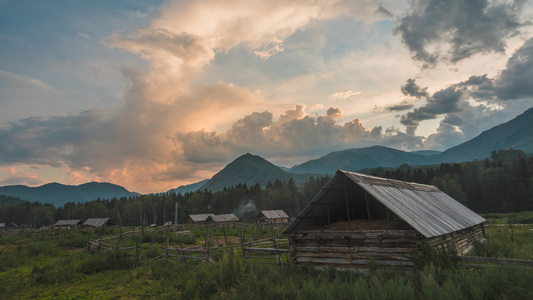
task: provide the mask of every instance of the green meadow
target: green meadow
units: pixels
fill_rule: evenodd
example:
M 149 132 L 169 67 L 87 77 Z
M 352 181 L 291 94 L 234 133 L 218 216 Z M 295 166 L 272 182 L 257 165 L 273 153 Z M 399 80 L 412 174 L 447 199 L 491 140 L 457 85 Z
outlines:
M 430 250 L 419 258 L 416 269 L 409 271 L 384 271 L 373 268 L 368 275 L 354 272 L 338 272 L 333 269 L 319 270 L 313 268 L 291 265 L 284 256 L 284 265 L 266 264 L 243 258 L 239 241 L 242 234 L 248 237 L 263 238 L 279 234 L 277 230 L 248 225 L 243 229 L 239 226 L 227 229 L 227 239 L 238 242 L 212 255 L 210 264 L 197 259 L 153 260 L 163 254 L 166 240 L 171 247 L 183 247 L 202 246 L 206 239 L 205 226 L 190 227 L 190 233 L 178 235 L 174 232 L 148 231 L 125 235 L 121 240 L 120 247 L 140 246 L 139 267 L 135 267 L 134 251 L 89 251 L 86 245 L 97 238 L 118 235 L 120 229 L 114 228 L 40 233 L 28 231 L 21 235 L 0 235 L 0 298 L 5 299 L 257 299 L 509 299 L 533 299 L 533 269 L 529 267 L 512 266 L 507 264 L 479 266 L 473 266 L 459 262 L 448 254 Z M 533 260 L 533 225 L 516 226 L 505 224 L 498 226 L 486 226 L 487 243 L 476 245 L 471 255 L 526 260 Z M 212 228 L 207 238 L 213 247 L 225 240 L 221 228 Z M 512 221 L 512 217 L 503 216 Z

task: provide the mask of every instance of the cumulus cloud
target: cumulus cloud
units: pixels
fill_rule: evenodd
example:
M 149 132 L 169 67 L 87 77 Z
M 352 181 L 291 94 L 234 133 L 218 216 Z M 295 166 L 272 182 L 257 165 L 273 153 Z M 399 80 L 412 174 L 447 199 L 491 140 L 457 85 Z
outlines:
M 422 138 L 406 135 L 394 128 L 389 128 L 384 133 L 382 127 L 378 126 L 368 130 L 358 118 L 342 123 L 343 112 L 338 108 L 329 108 L 324 115 L 314 117 L 307 114 L 303 105 L 297 105 L 292 109 L 288 110 L 275 121 L 271 112 L 253 113 L 239 120 L 228 130 L 222 133 L 201 131 L 176 134 L 176 141 L 181 144 L 187 160 L 202 162 L 213 161 L 227 161 L 229 156 L 239 153 L 251 152 L 277 159 L 322 155 L 334 150 L 357 147 L 362 147 L 380 144 L 403 149 L 417 149 L 422 147 Z
M 266 59 L 283 51 L 283 40 L 314 20 L 331 18 L 344 12 L 334 7 L 338 1 L 272 1 L 261 3 L 239 0 L 227 2 L 208 0 L 204 1 L 167 1 L 154 13 L 147 27 L 113 33 L 106 42 L 108 46 L 124 50 L 139 56 L 147 61 L 146 67 L 122 67 L 122 73 L 130 82 L 122 94 L 123 106 L 113 113 L 90 110 L 77 114 L 44 118 L 29 118 L 10 123 L 0 130 L 0 164 L 6 166 L 18 162 L 59 168 L 77 180 L 89 175 L 113 182 L 119 182 L 132 190 L 144 192 L 173 188 L 184 180 L 204 179 L 220 168 L 220 159 L 205 159 L 209 156 L 228 158 L 235 155 L 224 151 L 231 148 L 226 145 L 241 145 L 237 150 L 264 143 L 261 139 L 263 132 L 278 130 L 273 125 L 271 112 L 248 114 L 265 104 L 260 94 L 223 82 L 198 85 L 194 80 L 215 57 L 239 46 L 257 55 L 259 59 Z M 43 89 L 47 87 L 44 83 L 1 71 L 0 76 L 18 81 L 23 81 Z M 295 110 L 284 117 L 288 124 L 301 117 L 302 111 Z M 211 133 L 215 129 L 229 127 L 228 131 L 221 137 Z
M 454 63 L 469 57 L 477 53 L 486 53 L 491 52 L 504 53 L 506 46 L 506 39 L 517 34 L 520 28 L 529 22 L 521 22 L 520 17 L 523 1 L 504 2 L 483 0 L 474 1 L 454 0 L 418 0 L 412 2 L 410 9 L 406 14 L 399 19 L 394 32 L 401 36 L 402 40 L 412 54 L 413 59 L 423 63 L 423 67 L 433 67 L 437 62 L 442 60 Z

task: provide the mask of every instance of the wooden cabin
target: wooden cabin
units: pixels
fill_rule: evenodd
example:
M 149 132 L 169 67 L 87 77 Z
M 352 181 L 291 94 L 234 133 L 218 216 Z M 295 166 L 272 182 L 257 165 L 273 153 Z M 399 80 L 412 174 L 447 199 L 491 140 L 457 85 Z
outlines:
M 186 224 L 190 224 L 199 225 L 206 224 L 208 219 L 209 218 L 215 215 L 213 214 L 190 214 L 188 220 L 187 218 Z
M 81 220 L 77 219 L 79 220 L 59 220 L 54 224 L 50 226 L 53 228 L 66 228 L 64 229 L 71 228 L 76 228 L 80 222 Z
M 260 221 L 262 222 L 279 224 L 280 223 L 289 223 L 290 219 L 288 215 L 282 210 L 262 210 L 261 213 Z
M 424 244 L 435 246 L 444 245 L 454 248 L 459 255 L 470 250 L 474 242 L 485 240 L 484 219 L 440 190 L 433 186 L 387 179 L 340 170 L 336 174 L 285 230 L 290 242 L 289 254 L 290 260 L 296 264 L 309 264 L 320 268 L 331 266 L 341 270 L 367 270 L 372 263 L 382 268 L 414 267 L 413 258 L 419 254 Z
M 82 227 L 87 228 L 91 227 L 94 228 L 99 228 L 105 226 L 110 218 L 88 218 L 82 225 Z
M 224 214 L 220 215 L 212 215 L 207 218 L 206 222 L 209 223 L 213 223 L 217 225 L 225 225 L 236 224 L 239 220 L 239 218 L 233 214 Z

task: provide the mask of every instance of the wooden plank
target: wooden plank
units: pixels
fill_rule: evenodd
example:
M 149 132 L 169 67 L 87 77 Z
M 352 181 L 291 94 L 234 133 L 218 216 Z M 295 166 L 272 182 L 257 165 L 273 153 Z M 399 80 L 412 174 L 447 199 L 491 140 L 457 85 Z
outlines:
M 319 247 L 307 246 L 305 247 L 295 247 L 295 251 L 299 253 L 320 253 L 324 252 L 331 253 L 350 253 L 365 252 L 388 253 L 392 254 L 407 253 L 415 253 L 419 250 L 415 247 L 411 248 L 390 248 L 368 247 L 337 247 L 321 246 Z
M 304 258 L 314 258 L 319 259 L 332 258 L 354 259 L 363 260 L 373 260 L 380 261 L 378 260 L 395 261 L 399 260 L 406 261 L 411 261 L 412 257 L 409 255 L 393 255 L 386 253 L 387 254 L 373 253 L 297 253 L 296 256 L 297 259 Z
M 341 265 L 363 265 L 367 266 L 370 264 L 371 260 L 363 260 L 340 258 L 324 258 L 320 259 L 310 258 L 297 258 L 296 261 L 298 263 L 302 263 L 323 264 L 332 265 L 336 264 Z M 372 264 L 373 263 L 380 266 L 414 266 L 414 262 L 410 261 L 373 261 L 372 259 Z

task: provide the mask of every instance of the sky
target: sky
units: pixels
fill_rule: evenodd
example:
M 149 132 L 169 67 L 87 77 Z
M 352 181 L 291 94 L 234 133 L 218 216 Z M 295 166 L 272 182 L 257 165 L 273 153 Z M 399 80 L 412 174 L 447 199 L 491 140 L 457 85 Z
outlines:
M 485 130 L 514 118 L 533 105 L 533 4 L 529 1 L 444 0 L 374 1 L 315 0 L 311 1 L 257 0 L 130 0 L 102 1 L 60 0 L 0 0 L 0 186 L 20 184 L 34 186 L 55 182 L 72 185 L 93 181 L 111 182 L 140 193 L 157 193 L 209 178 L 236 158 L 246 153 L 257 154 L 275 164 L 288 167 L 340 150 L 380 145 L 406 151 L 425 150 L 445 150 L 475 137 Z

